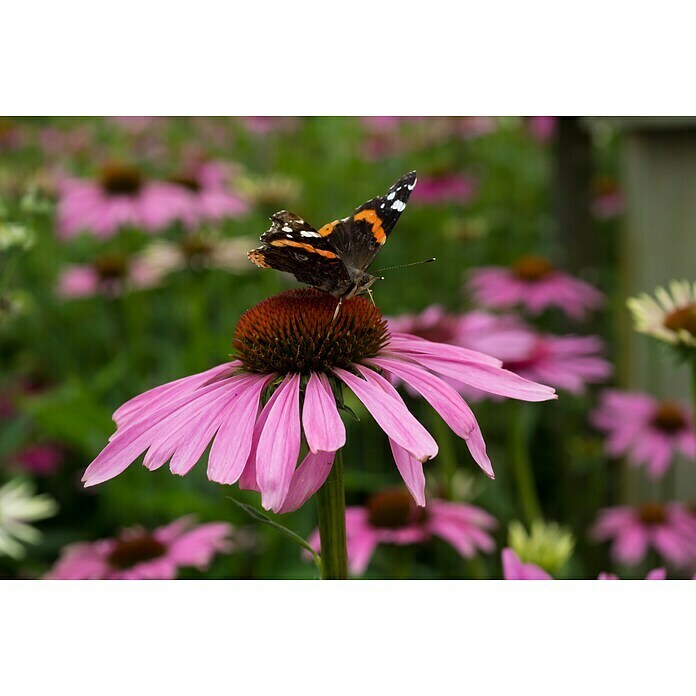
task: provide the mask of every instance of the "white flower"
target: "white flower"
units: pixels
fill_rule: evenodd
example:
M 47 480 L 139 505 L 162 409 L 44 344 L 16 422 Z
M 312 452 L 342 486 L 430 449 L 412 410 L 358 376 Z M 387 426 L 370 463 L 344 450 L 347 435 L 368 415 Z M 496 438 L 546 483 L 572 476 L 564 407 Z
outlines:
M 34 495 L 34 486 L 29 482 L 16 479 L 0 488 L 0 555 L 6 555 L 16 559 L 22 558 L 24 554 L 23 544 L 36 543 L 40 540 L 41 536 L 39 531 L 27 523 L 47 518 L 56 514 L 58 507 L 55 501 L 48 495 Z
M 639 298 L 629 298 L 627 305 L 633 316 L 636 330 L 672 344 L 696 348 L 696 284 L 685 280 L 680 281 L 672 280 L 669 285 L 669 290 L 660 287 L 655 290 L 655 298 L 643 293 Z

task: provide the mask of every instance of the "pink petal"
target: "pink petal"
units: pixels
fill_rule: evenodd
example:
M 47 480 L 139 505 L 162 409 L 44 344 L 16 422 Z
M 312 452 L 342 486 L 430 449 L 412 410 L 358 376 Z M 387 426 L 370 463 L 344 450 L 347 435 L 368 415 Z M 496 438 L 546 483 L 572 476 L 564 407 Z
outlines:
M 324 374 L 311 373 L 306 387 L 302 415 L 302 419 L 306 440 L 311 452 L 334 452 L 344 446 L 346 441 L 346 432 L 335 402 L 328 379 Z
M 408 451 L 401 447 L 389 437 L 389 441 L 396 465 L 409 491 L 415 500 L 417 505 L 423 507 L 426 505 L 425 491 L 425 477 L 422 463 L 417 459 Z
M 425 461 L 435 456 L 438 450 L 437 444 L 429 433 L 409 411 L 401 398 L 393 387 L 382 377 L 370 369 L 361 374 L 367 379 L 362 379 L 341 368 L 335 368 L 334 371 L 357 396 L 388 436 L 420 461 Z
M 278 510 L 279 513 L 287 513 L 299 509 L 313 495 L 319 490 L 326 480 L 332 468 L 335 452 L 319 452 L 315 454 L 310 452 L 294 472 L 288 493 L 282 505 Z
M 230 406 L 220 427 L 210 452 L 207 474 L 210 480 L 225 484 L 235 483 L 240 477 L 248 459 L 252 446 L 256 418 L 258 414 L 261 394 L 275 375 L 261 375 L 253 377 L 240 386 L 240 391 L 236 400 Z
M 293 374 L 287 376 L 278 388 L 280 393 L 269 411 L 267 420 L 260 437 L 256 457 L 256 474 L 258 483 L 261 490 L 263 508 L 276 511 L 280 508 L 288 492 L 299 454 L 301 441 L 301 433 L 299 407 L 300 374 Z

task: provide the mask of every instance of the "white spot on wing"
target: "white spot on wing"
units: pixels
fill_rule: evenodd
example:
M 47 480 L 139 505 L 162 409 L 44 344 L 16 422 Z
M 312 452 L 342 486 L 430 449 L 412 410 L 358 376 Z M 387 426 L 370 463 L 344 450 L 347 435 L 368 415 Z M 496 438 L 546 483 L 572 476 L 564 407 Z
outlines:
M 399 200 L 395 200 L 392 204 L 391 208 L 396 210 L 400 212 L 404 210 L 406 206 L 407 205 L 403 202 Z
M 281 229 L 285 232 L 292 232 L 292 228 L 288 226 L 285 226 Z
M 316 238 L 317 237 L 321 237 L 321 235 L 316 232 L 312 231 L 301 231 L 300 234 L 303 237 L 312 237 Z
M 396 194 L 395 192 L 388 193 L 387 200 L 392 200 L 394 199 Z

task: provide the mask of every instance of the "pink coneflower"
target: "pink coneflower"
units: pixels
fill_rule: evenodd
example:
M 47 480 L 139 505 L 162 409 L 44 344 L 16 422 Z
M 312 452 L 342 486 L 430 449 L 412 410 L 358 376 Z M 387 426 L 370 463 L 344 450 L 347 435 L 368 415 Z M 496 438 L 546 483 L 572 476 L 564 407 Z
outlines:
M 558 117 L 554 116 L 532 116 L 528 118 L 528 129 L 532 136 L 540 143 L 548 143 L 555 137 L 558 126 Z
M 189 200 L 190 209 L 187 220 L 194 225 L 221 220 L 227 218 L 237 218 L 247 213 L 249 209 L 247 202 L 240 196 L 231 190 L 228 181 L 228 172 L 226 166 L 218 162 L 207 162 L 194 167 L 191 171 L 170 177 L 170 182 L 180 187 Z
M 95 258 L 91 264 L 73 264 L 67 266 L 61 271 L 56 289 L 57 295 L 68 300 L 96 295 L 117 296 L 129 290 L 152 288 L 162 279 L 159 269 L 138 259 L 115 253 L 108 253 Z
M 469 203 L 476 195 L 478 188 L 478 180 L 471 176 L 452 172 L 429 177 L 425 176 L 419 177 L 419 185 L 412 195 L 412 200 L 433 205 L 448 203 L 454 203 L 462 205 Z
M 696 459 L 696 434 L 693 429 L 690 409 L 681 404 L 671 401 L 661 401 L 642 393 L 607 390 L 600 396 L 600 404 L 591 416 L 592 423 L 607 434 L 605 449 L 610 457 L 627 456 L 629 463 L 635 466 L 645 466 L 649 475 L 655 479 L 663 477 L 678 452 L 692 460 Z
M 437 306 L 431 306 L 419 315 L 407 315 L 389 320 L 392 329 L 487 354 L 502 361 L 505 368 L 528 379 L 541 382 L 577 394 L 582 393 L 587 383 L 601 382 L 612 373 L 612 365 L 600 355 L 604 345 L 599 337 L 557 336 L 539 333 L 516 316 L 501 316 L 479 311 L 459 315 L 447 313 Z M 477 399 L 489 396 L 483 392 L 465 386 L 460 390 L 467 396 Z
M 233 528 L 228 524 L 219 522 L 196 525 L 192 517 L 184 517 L 151 532 L 139 527 L 124 530 L 116 538 L 87 543 L 79 543 L 67 546 L 55 566 L 45 577 L 54 580 L 168 580 L 175 579 L 180 568 L 189 567 L 206 570 L 217 553 L 232 551 L 231 533 Z
M 64 454 L 62 450 L 59 446 L 49 443 L 41 443 L 28 446 L 18 452 L 13 456 L 12 463 L 13 467 L 20 470 L 33 475 L 44 476 L 49 476 L 57 472 L 63 462 Z
M 132 399 L 114 413 L 118 431 L 84 474 L 85 485 L 93 485 L 117 476 L 147 450 L 143 465 L 154 470 L 169 461 L 172 473 L 187 474 L 213 440 L 208 462 L 209 479 L 260 491 L 264 508 L 285 512 L 301 506 L 326 481 L 336 451 L 345 445 L 346 434 L 337 405 L 343 385 L 352 391 L 387 434 L 397 467 L 418 505 L 425 505 L 423 462 L 437 455 L 438 447 L 431 435 L 411 414 L 394 387 L 379 371 L 394 375 L 425 397 L 457 435 L 465 439 L 474 459 L 489 476 L 494 475 L 476 419 L 462 398 L 441 376 L 503 396 L 530 401 L 555 399 L 554 389 L 521 378 L 501 368 L 500 361 L 480 353 L 389 332 L 379 309 L 362 296 L 347 299 L 334 320 L 337 299 L 318 290 L 300 289 L 273 296 L 245 312 L 237 326 L 233 343 L 236 356 L 232 361 L 154 389 Z M 296 469 L 303 431 L 309 453 Z
M 529 563 L 523 563 L 512 548 L 506 548 L 501 552 L 503 571 L 503 576 L 505 580 L 552 580 L 553 578 L 544 570 L 535 564 Z
M 522 257 L 508 267 L 484 267 L 473 270 L 470 275 L 468 286 L 476 302 L 486 307 L 497 309 L 509 309 L 519 304 L 535 316 L 550 307 L 559 307 L 571 318 L 584 319 L 590 311 L 598 309 L 604 303 L 604 295 L 590 285 L 556 269 L 548 260 L 542 257 L 530 255 Z
M 371 496 L 364 507 L 347 507 L 346 512 L 346 526 L 348 561 L 351 573 L 355 575 L 363 575 L 378 544 L 406 545 L 424 543 L 436 536 L 445 540 L 464 557 L 471 558 L 479 551 L 490 553 L 496 544 L 488 532 L 497 526 L 496 520 L 484 510 L 475 506 L 439 500 L 430 500 L 427 509 L 416 505 L 408 491 L 398 488 L 379 492 Z M 319 533 L 317 529 L 310 539 L 310 544 L 320 552 Z
M 150 232 L 159 232 L 177 220 L 189 225 L 195 224 L 197 218 L 191 208 L 190 197 L 183 188 L 172 183 L 146 179 L 136 167 L 114 164 L 103 168 L 97 180 L 65 178 L 59 183 L 58 218 L 58 235 L 64 239 L 72 237 L 84 231 L 102 238 L 112 237 L 122 226 L 131 226 Z
M 668 562 L 680 566 L 692 564 L 696 558 L 696 519 L 683 505 L 676 503 L 666 504 L 646 503 L 637 507 L 615 507 L 602 510 L 592 530 L 592 535 L 597 541 L 612 540 L 611 554 L 619 563 L 636 564 L 641 562 L 651 547 Z
M 644 580 L 666 580 L 667 573 L 665 568 L 657 568 L 648 572 Z M 598 577 L 598 580 L 619 580 L 620 578 L 615 574 L 605 572 L 601 572 Z
M 605 219 L 615 218 L 624 212 L 625 202 L 623 194 L 616 181 L 608 177 L 601 177 L 594 182 L 594 196 L 592 206 L 592 210 L 596 218 Z

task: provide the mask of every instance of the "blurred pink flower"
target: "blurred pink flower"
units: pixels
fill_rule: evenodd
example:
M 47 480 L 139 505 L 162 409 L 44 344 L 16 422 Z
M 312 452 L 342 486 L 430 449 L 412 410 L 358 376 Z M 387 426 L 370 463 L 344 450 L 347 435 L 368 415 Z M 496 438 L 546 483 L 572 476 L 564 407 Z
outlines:
M 652 547 L 664 560 L 677 566 L 692 565 L 696 559 L 696 520 L 686 507 L 678 503 L 646 503 L 636 507 L 614 507 L 601 510 L 591 533 L 592 537 L 598 541 L 612 540 L 611 554 L 616 561 L 632 565 L 640 563 Z
M 333 395 L 342 383 L 352 391 L 388 436 L 396 465 L 418 505 L 425 506 L 425 480 L 422 463 L 438 454 L 437 442 L 409 411 L 394 387 L 377 370 L 382 370 L 402 380 L 426 399 L 456 434 L 465 439 L 473 458 L 490 477 L 494 474 L 476 418 L 462 398 L 441 376 L 507 397 L 531 401 L 556 399 L 553 389 L 523 379 L 500 368 L 500 361 L 479 353 L 402 334 L 389 334 L 380 311 L 362 296 L 346 299 L 334 321 L 336 299 L 319 291 L 301 289 L 271 297 L 247 311 L 237 325 L 233 346 L 238 358 L 207 371 L 152 389 L 121 406 L 113 415 L 118 428 L 109 443 L 88 468 L 83 479 L 88 487 L 117 476 L 147 450 L 143 465 L 155 470 L 171 459 L 170 471 L 183 476 L 196 464 L 214 438 L 208 461 L 208 477 L 214 481 L 260 491 L 264 508 L 285 513 L 298 508 L 316 492 L 329 475 L 335 451 L 344 446 L 347 436 Z M 296 470 L 303 432 L 310 452 Z M 270 385 L 277 386 L 265 405 L 260 400 Z M 301 390 L 305 397 L 300 410 Z
M 191 172 L 170 178 L 170 182 L 178 185 L 189 199 L 189 222 L 195 226 L 207 222 L 212 222 L 228 218 L 237 218 L 247 213 L 249 209 L 247 202 L 239 195 L 231 190 L 228 180 L 228 168 L 225 164 L 218 162 L 206 162 L 193 168 Z
M 167 117 L 151 116 L 110 116 L 108 119 L 129 133 L 137 134 L 141 134 L 147 131 L 153 127 L 160 127 L 167 121 Z
M 657 568 L 648 572 L 645 579 L 648 580 L 666 580 L 666 568 Z M 598 577 L 598 580 L 619 580 L 620 578 L 615 574 L 605 572 L 601 572 Z
M 73 299 L 97 295 L 115 297 L 129 290 L 147 289 L 156 286 L 162 278 L 161 269 L 140 259 L 117 254 L 105 254 L 95 259 L 91 264 L 77 264 L 67 265 L 61 270 L 56 288 L 56 294 L 65 299 Z
M 232 550 L 231 534 L 233 529 L 229 524 L 220 522 L 195 525 L 193 517 L 184 517 L 151 532 L 139 527 L 124 530 L 116 538 L 69 545 L 63 550 L 60 559 L 44 578 L 54 580 L 171 580 L 176 578 L 179 569 L 183 567 L 194 567 L 202 571 L 207 569 L 216 553 L 226 553 Z
M 103 169 L 98 180 L 92 180 L 64 177 L 58 184 L 59 190 L 57 232 L 61 239 L 70 238 L 82 232 L 89 232 L 100 238 L 107 238 L 116 234 L 122 226 L 131 226 L 150 232 L 159 232 L 177 220 L 189 226 L 197 223 L 196 211 L 192 210 L 190 193 L 172 183 L 145 179 L 138 169 L 122 165 L 110 165 Z
M 14 455 L 12 463 L 14 467 L 32 475 L 45 476 L 51 475 L 57 472 L 63 462 L 64 456 L 62 449 L 56 445 L 48 443 L 41 443 L 27 446 Z
M 425 176 L 419 177 L 419 184 L 412 194 L 412 200 L 433 205 L 445 203 L 453 203 L 464 205 L 470 202 L 476 195 L 478 188 L 478 180 L 471 176 L 452 172 L 431 177 Z
M 522 562 L 512 548 L 504 548 L 501 554 L 504 580 L 552 580 L 553 578 L 548 573 L 538 566 L 530 563 L 526 564 Z
M 593 214 L 600 219 L 608 219 L 616 217 L 620 215 L 624 212 L 625 202 L 623 194 L 616 181 L 608 177 L 602 177 L 597 180 L 594 185 L 594 197 L 592 205 Z
M 552 140 L 556 134 L 558 125 L 558 117 L 554 116 L 532 116 L 528 118 L 528 127 L 531 134 L 536 140 L 542 143 L 546 143 Z
M 489 532 L 497 526 L 496 520 L 484 510 L 475 506 L 434 499 L 430 501 L 427 508 L 417 507 L 407 490 L 398 488 L 379 492 L 373 495 L 364 507 L 347 507 L 346 512 L 346 525 L 348 560 L 351 573 L 355 575 L 363 575 L 378 544 L 408 545 L 427 542 L 432 536 L 439 536 L 456 549 L 463 557 L 471 558 L 479 551 L 489 553 L 494 549 L 495 543 Z M 315 530 L 309 542 L 316 550 L 320 551 L 319 531 Z
M 593 425 L 606 433 L 605 450 L 610 457 L 619 457 L 625 455 L 633 466 L 644 466 L 653 479 L 662 478 L 676 455 L 680 453 L 692 460 L 696 460 L 696 439 L 690 410 L 682 404 L 670 401 L 660 401 L 646 394 L 613 390 L 606 390 L 601 394 L 599 406 L 591 415 Z
M 573 319 L 584 319 L 588 313 L 601 307 L 604 301 L 604 295 L 592 286 L 554 268 L 545 258 L 537 256 L 524 256 L 508 267 L 482 267 L 471 271 L 468 287 L 477 303 L 488 308 L 499 309 L 509 309 L 517 305 L 523 306 L 526 310 L 535 315 L 550 307 L 558 307 Z
M 599 354 L 603 347 L 602 341 L 598 337 L 558 336 L 538 333 L 517 316 L 500 316 L 478 311 L 459 315 L 446 313 L 441 307 L 431 306 L 418 315 L 407 315 L 389 319 L 390 329 L 484 353 L 502 361 L 505 368 L 525 378 L 547 384 L 577 394 L 582 393 L 587 383 L 601 382 L 612 374 L 612 365 Z M 491 396 L 469 386 L 463 384 L 459 389 L 464 396 L 476 400 Z
M 246 130 L 257 135 L 265 135 L 274 132 L 287 132 L 296 128 L 298 121 L 298 117 L 282 116 L 245 116 L 239 117 Z
M 38 132 L 38 143 L 44 154 L 50 158 L 57 158 L 76 154 L 93 148 L 95 136 L 91 125 L 79 123 L 68 129 L 51 126 L 45 126 Z

